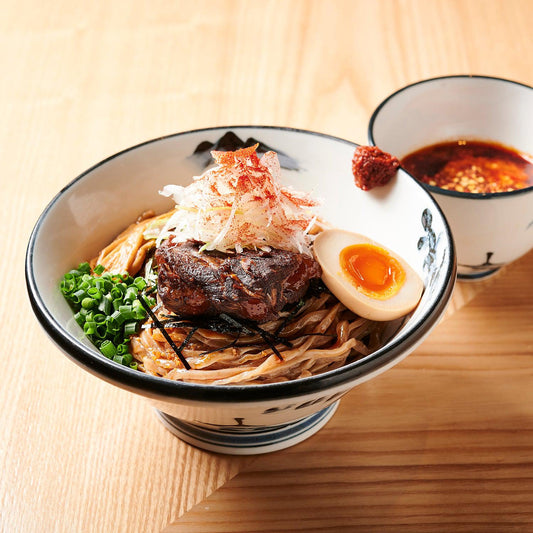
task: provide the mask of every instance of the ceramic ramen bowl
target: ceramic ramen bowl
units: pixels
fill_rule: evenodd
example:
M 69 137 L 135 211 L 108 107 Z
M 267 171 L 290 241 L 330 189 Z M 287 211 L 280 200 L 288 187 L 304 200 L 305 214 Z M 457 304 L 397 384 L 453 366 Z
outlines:
M 438 206 L 422 186 L 401 170 L 387 186 L 367 192 L 355 188 L 350 163 L 356 145 L 344 140 L 316 133 L 284 128 L 247 126 L 196 130 L 152 140 L 121 152 L 97 164 L 69 183 L 48 205 L 35 225 L 27 250 L 26 268 L 27 286 L 32 306 L 38 320 L 58 347 L 77 364 L 97 377 L 148 399 L 163 424 L 181 439 L 207 450 L 232 454 L 252 454 L 273 451 L 293 445 L 318 431 L 333 414 L 341 397 L 359 384 L 373 378 L 407 356 L 430 332 L 444 312 L 454 286 L 456 265 L 454 247 L 448 226 Z M 174 207 L 172 201 L 157 194 L 168 183 L 187 185 L 210 164 L 210 149 L 237 138 L 244 140 L 253 139 L 279 153 L 283 182 L 300 190 L 309 191 L 321 201 L 320 214 L 333 225 L 367 235 L 401 255 L 424 280 L 425 290 L 418 306 L 402 327 L 376 352 L 334 371 L 298 380 L 273 384 L 241 386 L 221 386 L 190 384 L 148 375 L 113 362 L 100 354 L 83 335 L 58 287 L 59 281 L 65 272 L 92 257 L 142 212 L 148 209 L 164 212 Z
M 401 159 L 414 151 L 436 143 L 462 139 L 496 142 L 533 156 L 533 88 L 516 82 L 492 77 L 459 75 L 429 79 L 405 87 L 386 98 L 372 114 L 368 130 L 369 142 Z M 472 280 L 485 278 L 529 251 L 533 246 L 533 187 L 505 192 L 481 194 L 448 190 L 424 184 L 441 207 L 450 225 L 457 249 L 459 279 Z

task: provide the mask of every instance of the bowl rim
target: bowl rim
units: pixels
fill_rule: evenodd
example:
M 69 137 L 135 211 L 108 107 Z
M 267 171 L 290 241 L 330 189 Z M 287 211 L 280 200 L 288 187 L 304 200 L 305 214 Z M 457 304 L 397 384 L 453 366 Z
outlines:
M 533 87 L 521 82 L 505 78 L 486 75 L 466 74 L 456 74 L 454 75 L 444 75 L 420 80 L 402 87 L 392 93 L 379 103 L 371 115 L 368 126 L 367 132 L 369 143 L 374 146 L 378 146 L 375 141 L 374 136 L 374 124 L 382 110 L 388 102 L 400 94 L 417 86 L 438 81 L 450 79 L 466 79 L 492 81 L 507 83 L 520 86 L 533 91 Z M 533 185 L 520 189 L 516 189 L 511 191 L 484 193 L 479 193 L 463 192 L 445 189 L 420 182 L 422 186 L 433 193 L 459 198 L 482 200 L 501 198 L 526 194 L 533 191 Z M 404 167 L 402 167 L 405 172 L 412 176 Z M 475 139 L 482 141 L 484 139 Z
M 401 334 L 386 348 L 382 347 L 366 357 L 325 373 L 286 382 L 255 385 L 208 385 L 175 381 L 143 373 L 118 364 L 98 354 L 66 331 L 47 308 L 39 292 L 33 269 L 34 250 L 43 222 L 59 200 L 68 190 L 98 167 L 133 150 L 167 139 L 217 130 L 270 129 L 316 136 L 346 144 L 355 148 L 357 144 L 342 138 L 309 130 L 279 126 L 249 125 L 231 125 L 188 130 L 151 139 L 122 150 L 100 161 L 80 174 L 61 189 L 42 211 L 31 233 L 26 250 L 25 267 L 26 286 L 31 306 L 38 321 L 55 344 L 73 361 L 87 370 L 108 382 L 125 389 L 150 398 L 171 401 L 185 400 L 206 403 L 249 403 L 276 400 L 312 394 L 331 389 L 390 365 L 402 354 L 415 348 L 433 327 L 447 305 L 455 284 L 457 265 L 455 246 L 449 225 L 441 209 L 435 201 L 419 183 L 406 173 L 427 195 L 433 209 L 441 215 L 444 221 L 444 228 L 449 244 L 449 261 L 445 275 L 448 282 L 443 284 L 431 305 L 419 318 L 420 326 L 405 339 Z

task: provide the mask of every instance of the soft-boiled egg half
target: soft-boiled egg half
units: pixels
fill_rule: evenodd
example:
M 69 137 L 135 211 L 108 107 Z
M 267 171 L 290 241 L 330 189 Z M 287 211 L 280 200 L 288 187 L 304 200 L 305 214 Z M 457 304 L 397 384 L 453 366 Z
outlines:
M 350 310 L 362 317 L 378 321 L 392 320 L 406 315 L 416 307 L 421 297 L 424 287 L 423 281 L 413 269 L 400 257 L 392 251 L 362 235 L 342 230 L 332 229 L 323 231 L 317 235 L 313 245 L 315 256 L 322 268 L 322 279 L 330 291 Z

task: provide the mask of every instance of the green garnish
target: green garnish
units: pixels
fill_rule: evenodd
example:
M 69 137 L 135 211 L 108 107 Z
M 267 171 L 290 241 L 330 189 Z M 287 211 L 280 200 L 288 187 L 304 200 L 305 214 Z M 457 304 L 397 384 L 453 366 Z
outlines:
M 133 359 L 128 346 L 131 335 L 138 333 L 141 324 L 147 317 L 147 312 L 139 299 L 139 293 L 149 286 L 143 277 L 133 277 L 127 274 L 117 274 L 105 273 L 105 267 L 97 265 L 92 272 L 89 263 L 81 263 L 78 267 L 65 274 L 60 284 L 60 290 L 75 312 L 74 318 L 89 339 L 101 352 L 105 357 L 130 368 L 137 369 L 137 364 Z M 144 300 L 152 308 L 155 304 L 155 298 L 145 296 Z
M 94 269 L 94 274 L 99 275 L 100 275 L 105 271 L 105 267 L 102 265 L 97 265 Z

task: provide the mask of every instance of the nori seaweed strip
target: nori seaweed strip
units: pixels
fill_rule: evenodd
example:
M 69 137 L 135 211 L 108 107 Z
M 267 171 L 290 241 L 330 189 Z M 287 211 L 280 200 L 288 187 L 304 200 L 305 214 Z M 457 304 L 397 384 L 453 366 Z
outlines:
M 284 361 L 284 360 L 281 354 L 274 344 L 273 340 L 282 343 L 288 347 L 292 349 L 292 345 L 289 340 L 273 336 L 269 333 L 257 325 L 252 323 L 248 321 L 244 322 L 241 322 L 223 313 L 219 317 L 233 325 L 241 325 L 242 331 L 250 333 L 250 332 L 254 332 L 258 333 L 269 346 L 276 355 L 280 361 Z
M 221 314 L 220 317 L 232 324 L 240 325 L 242 327 L 242 331 L 249 333 L 258 333 L 269 345 L 276 353 L 275 345 L 274 347 L 273 342 L 278 342 L 284 344 L 287 348 L 292 348 L 293 346 L 289 339 L 285 337 L 279 336 L 276 333 L 272 334 L 262 328 L 257 324 L 253 322 L 249 321 L 243 321 L 241 322 L 225 314 Z M 278 357 L 282 357 L 279 354 Z
M 258 334 L 268 345 L 281 362 L 284 360 L 282 355 L 275 345 L 276 342 L 280 343 L 289 348 L 294 347 L 289 338 L 279 335 L 280 331 L 285 327 L 287 321 L 294 317 L 298 313 L 304 302 L 301 300 L 284 321 L 273 334 L 265 330 L 258 325 L 250 321 L 240 321 L 222 312 L 218 318 L 211 318 L 203 319 L 199 317 L 194 320 L 180 320 L 178 316 L 168 315 L 164 315 L 166 320 L 160 321 L 150 310 L 148 311 L 154 323 L 153 327 L 159 328 L 186 368 L 191 369 L 183 356 L 181 351 L 188 343 L 194 333 L 200 328 L 210 330 L 219 333 L 236 333 L 237 337 L 230 343 L 224 346 L 202 353 L 204 355 L 232 347 L 236 344 L 242 333 L 249 334 Z M 192 328 L 180 346 L 176 346 L 168 334 L 165 330 L 166 327 L 175 327 Z M 298 336 L 333 336 L 322 333 L 306 333 Z M 144 307 L 146 302 L 141 301 Z
M 285 318 L 275 331 L 274 335 L 278 336 L 288 323 L 291 320 L 298 314 L 306 302 L 309 297 L 317 297 L 324 293 L 329 291 L 323 282 L 319 279 L 311 279 L 309 287 L 307 293 L 298 302 Z
M 191 329 L 187 335 L 178 348 L 179 348 L 180 352 L 186 347 L 189 343 L 191 339 L 194 334 L 199 328 L 195 326 L 191 328 Z
M 242 324 L 232 319 L 226 315 L 220 315 L 228 318 L 230 320 L 221 320 L 216 318 L 196 317 L 194 319 L 180 319 L 180 317 L 176 315 L 162 315 L 167 319 L 160 322 L 167 327 L 181 327 L 185 328 L 190 327 L 195 327 L 210 330 L 219 333 L 240 333 L 245 329 Z
M 232 326 L 238 331 L 250 334 L 254 334 L 254 331 L 248 328 L 246 324 L 237 320 L 230 316 L 222 312 L 219 316 L 223 321 Z
M 165 319 L 167 320 L 160 320 L 160 324 L 161 324 L 166 328 L 196 328 L 203 327 L 202 325 L 194 324 L 189 321 L 178 321 L 170 319 Z
M 266 341 L 270 344 L 270 343 L 274 342 L 278 342 L 284 345 L 289 348 L 294 347 L 290 340 L 286 337 L 277 335 L 276 333 L 272 334 L 257 325 L 249 324 L 250 328 L 257 333 Z
M 278 358 L 279 360 L 283 362 L 284 360 L 281 354 L 274 344 L 272 343 L 268 337 L 263 334 L 267 333 L 263 330 L 262 329 L 259 333 L 263 339 L 267 342 L 272 350 Z
M 217 318 L 210 318 L 196 317 L 193 321 L 192 319 L 180 320 L 179 316 L 167 315 L 162 315 L 167 319 L 159 322 L 166 327 L 193 327 L 207 329 L 219 333 L 243 333 L 251 335 L 258 334 L 270 345 L 273 342 L 278 342 L 283 344 L 289 348 L 293 348 L 289 338 L 281 336 L 276 332 L 272 334 L 265 330 L 255 323 L 251 321 L 239 320 L 222 312 Z
M 291 320 L 295 317 L 304 305 L 306 300 L 302 299 L 297 303 L 297 304 L 283 320 L 281 324 L 279 325 L 274 334 L 275 336 L 279 336 L 279 335 L 289 322 Z
M 142 295 L 138 294 L 138 299 L 150 317 L 157 326 L 182 363 L 187 370 L 192 370 L 189 364 L 184 356 L 166 331 L 164 327 L 154 313 Z
M 215 353 L 219 351 L 225 350 L 234 346 L 235 346 L 240 337 L 240 332 L 238 332 L 237 335 L 233 341 L 226 345 L 203 352 L 199 355 L 203 356 L 208 355 L 212 353 Z
M 167 320 L 152 319 L 154 323 L 148 327 L 160 329 L 167 340 L 170 338 L 164 328 L 191 328 L 191 330 L 178 348 L 173 342 L 168 342 L 183 362 L 182 357 L 180 357 L 181 351 L 189 342 L 195 332 L 199 329 L 207 329 L 218 333 L 222 333 L 226 334 L 231 333 L 236 334 L 235 339 L 226 345 L 200 353 L 203 356 L 230 348 L 236 345 L 242 333 L 251 334 L 259 334 L 272 350 L 281 362 L 284 360 L 281 354 L 273 342 L 278 342 L 283 344 L 289 348 L 293 347 L 290 339 L 279 335 L 280 330 L 287 324 L 283 324 L 272 334 L 255 324 L 248 321 L 242 322 L 222 312 L 218 318 L 206 318 L 198 317 L 194 320 L 179 320 L 179 317 L 175 315 L 163 315 Z M 327 336 L 334 337 L 335 335 L 323 333 L 300 333 L 298 337 L 319 336 Z M 295 316 L 303 305 L 304 301 L 302 300 L 285 320 L 289 320 Z M 255 346 L 255 343 L 240 345 L 246 347 Z

